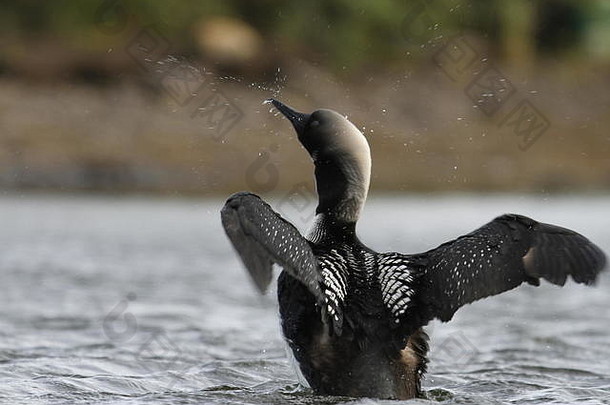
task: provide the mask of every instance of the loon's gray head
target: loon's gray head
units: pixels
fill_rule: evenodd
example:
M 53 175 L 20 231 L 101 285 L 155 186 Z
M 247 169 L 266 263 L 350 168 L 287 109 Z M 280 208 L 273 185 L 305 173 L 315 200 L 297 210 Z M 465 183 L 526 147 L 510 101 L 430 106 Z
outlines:
M 291 122 L 297 133 L 299 140 L 312 157 L 315 167 L 316 186 L 319 198 L 319 204 L 315 213 L 331 215 L 335 219 L 342 222 L 355 223 L 359 216 L 367 195 L 369 186 L 371 169 L 371 161 L 369 145 L 363 134 L 345 117 L 334 111 L 326 109 L 320 109 L 308 114 L 298 112 L 276 100 L 270 99 L 271 103 Z

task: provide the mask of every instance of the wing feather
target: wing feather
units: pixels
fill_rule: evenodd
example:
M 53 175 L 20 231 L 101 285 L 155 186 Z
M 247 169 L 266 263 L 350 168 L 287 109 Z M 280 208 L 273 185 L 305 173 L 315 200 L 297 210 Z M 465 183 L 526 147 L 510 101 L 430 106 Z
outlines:
M 279 265 L 287 272 L 306 286 L 319 302 L 324 300 L 324 296 L 320 288 L 321 279 L 316 259 L 308 242 L 291 223 L 285 220 L 266 203 L 252 193 L 241 192 L 233 195 L 229 198 L 221 211 L 221 217 L 224 228 L 227 235 L 259 290 L 262 294 L 267 290 L 272 278 L 272 266 L 274 262 Z
M 393 313 L 399 312 L 397 323 L 403 334 L 408 335 L 434 318 L 444 321 L 450 320 L 455 312 L 462 306 L 480 299 L 510 290 L 525 282 L 539 286 L 539 280 L 543 279 L 562 287 L 569 276 L 577 283 L 589 285 L 594 283 L 606 264 L 606 257 L 602 251 L 585 237 L 573 231 L 553 225 L 541 223 L 520 215 L 508 214 L 499 217 L 478 229 L 423 254 L 409 256 L 393 253 L 384 255 L 399 255 L 396 260 L 402 260 L 412 281 L 403 287 L 403 291 L 412 291 L 407 304 L 402 310 L 388 306 Z M 398 277 L 385 275 L 387 280 Z M 389 272 L 401 271 L 393 267 Z M 392 300 L 385 296 L 386 304 Z

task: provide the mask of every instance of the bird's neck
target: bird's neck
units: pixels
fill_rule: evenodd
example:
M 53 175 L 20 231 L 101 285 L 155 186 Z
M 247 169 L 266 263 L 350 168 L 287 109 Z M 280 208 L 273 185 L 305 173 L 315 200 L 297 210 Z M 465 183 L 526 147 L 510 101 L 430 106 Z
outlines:
M 370 160 L 366 162 L 356 161 L 346 156 L 332 159 L 315 159 L 315 166 L 316 187 L 319 198 L 319 202 L 316 211 L 316 215 L 323 215 L 327 220 L 331 220 L 336 223 L 356 223 L 359 217 L 367 197 L 370 179 Z
M 314 222 L 307 235 L 307 239 L 317 244 L 324 244 L 326 243 L 334 245 L 343 242 L 350 244 L 355 240 L 357 240 L 355 230 L 356 226 L 356 222 L 345 222 L 338 219 L 335 216 L 323 213 L 320 213 L 315 216 Z

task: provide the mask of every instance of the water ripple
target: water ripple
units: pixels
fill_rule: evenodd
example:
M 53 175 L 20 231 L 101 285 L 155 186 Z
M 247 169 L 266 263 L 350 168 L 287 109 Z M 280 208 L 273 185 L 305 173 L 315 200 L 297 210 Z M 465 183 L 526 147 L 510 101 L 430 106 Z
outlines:
M 221 201 L 125 199 L 34 196 L 0 198 L 0 212 L 4 213 L 0 237 L 4 253 L 0 257 L 3 292 L 0 297 L 0 403 L 49 404 L 78 403 L 131 404 L 396 404 L 392 401 L 317 396 L 298 385 L 294 371 L 285 356 L 285 345 L 280 335 L 275 297 L 258 297 L 222 233 L 217 212 Z M 423 383 L 428 398 L 405 402 L 409 404 L 610 404 L 610 274 L 605 274 L 595 289 L 571 285 L 563 289 L 547 286 L 520 288 L 504 295 L 466 306 L 449 324 L 432 323 L 430 371 Z M 572 224 L 610 251 L 609 219 L 601 207 L 610 206 L 609 197 L 574 199 L 530 200 L 519 197 L 425 197 L 373 199 L 359 228 L 372 247 L 412 251 L 423 250 L 478 225 L 501 212 L 516 210 L 552 222 Z M 468 352 L 458 355 L 441 347 L 450 337 L 468 340 Z M 447 207 L 465 213 L 450 224 L 437 212 Z M 386 218 L 390 211 L 405 218 Z M 409 231 L 401 224 L 410 223 Z

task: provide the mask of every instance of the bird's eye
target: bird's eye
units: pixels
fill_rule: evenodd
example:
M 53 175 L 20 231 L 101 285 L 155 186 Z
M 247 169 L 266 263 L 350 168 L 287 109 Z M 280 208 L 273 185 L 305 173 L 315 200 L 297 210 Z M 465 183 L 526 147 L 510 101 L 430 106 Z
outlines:
M 320 124 L 318 120 L 315 120 L 310 123 L 310 127 L 316 127 L 320 125 L 318 124 Z

